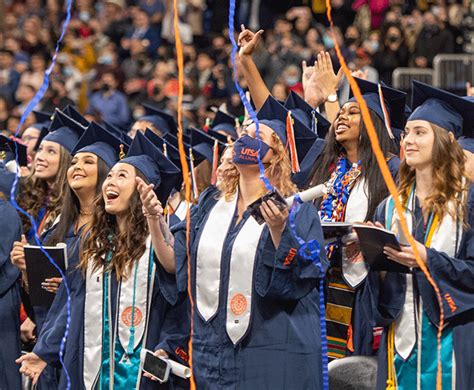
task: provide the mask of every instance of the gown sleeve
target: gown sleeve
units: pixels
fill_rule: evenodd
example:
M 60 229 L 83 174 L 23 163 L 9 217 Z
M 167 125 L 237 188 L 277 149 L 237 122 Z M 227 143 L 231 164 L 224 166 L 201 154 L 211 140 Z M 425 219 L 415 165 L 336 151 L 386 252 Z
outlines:
M 445 319 L 449 321 L 459 317 L 463 317 L 472 313 L 474 308 L 474 203 L 474 187 L 470 188 L 467 207 L 468 227 L 464 231 L 462 236 L 459 250 L 456 257 L 450 257 L 446 253 L 438 251 L 432 248 L 427 248 L 427 263 L 430 273 L 441 291 Z M 417 269 L 416 272 L 420 293 L 422 297 L 425 310 L 433 323 L 439 323 L 439 304 L 433 289 L 422 272 Z
M 294 235 L 288 221 L 285 227 L 279 246 L 276 250 L 267 230 L 262 237 L 263 247 L 260 257 L 257 261 L 256 282 L 256 291 L 260 296 L 286 300 L 299 300 L 319 285 L 319 279 L 324 278 L 329 264 L 325 254 L 323 234 L 318 213 L 313 205 L 304 202 L 296 216 L 295 223 L 297 235 L 306 242 L 316 240 L 319 247 L 319 254 L 317 260 L 320 266 L 314 262 L 306 259 L 298 253 L 300 246 Z
M 10 262 L 10 254 L 14 241 L 20 241 L 21 231 L 21 222 L 16 211 L 10 203 L 0 200 L 0 270 L 0 296 L 6 293 L 19 277 L 20 271 Z

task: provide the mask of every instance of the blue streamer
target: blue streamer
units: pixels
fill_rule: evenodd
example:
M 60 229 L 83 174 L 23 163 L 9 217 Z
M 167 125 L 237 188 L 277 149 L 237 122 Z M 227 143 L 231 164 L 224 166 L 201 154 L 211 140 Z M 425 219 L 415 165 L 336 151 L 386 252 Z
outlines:
M 245 94 L 238 81 L 236 67 L 235 57 L 238 51 L 238 47 L 234 37 L 234 30 L 235 8 L 235 0 L 230 0 L 229 5 L 229 18 L 228 23 L 229 33 L 229 37 L 232 43 L 232 49 L 231 58 L 233 67 L 233 71 L 234 83 L 239 95 L 242 102 L 252 119 L 256 126 L 256 135 L 259 142 L 258 158 L 258 162 L 260 174 L 260 178 L 264 183 L 268 191 L 274 190 L 268 179 L 265 175 L 265 170 L 262 161 L 261 162 L 260 150 L 262 143 L 259 132 L 259 122 L 256 114 L 252 106 L 245 95 Z
M 18 212 L 28 217 L 33 227 L 35 241 L 52 265 L 57 269 L 60 274 L 67 293 L 67 315 L 66 328 L 60 345 L 59 358 L 67 379 L 67 389 L 69 390 L 71 386 L 70 376 L 63 360 L 65 346 L 69 333 L 71 317 L 71 296 L 69 287 L 65 276 L 60 268 L 45 250 L 40 241 L 37 224 L 32 215 L 29 214 L 18 205 L 15 198 L 15 190 L 18 184 L 19 178 L 19 172 L 18 149 L 16 142 L 15 144 L 16 175 L 10 193 L 10 201 Z M 73 0 L 67 0 L 67 9 L 66 18 L 62 26 L 61 34 L 56 44 L 55 49 L 50 66 L 46 69 L 42 85 L 28 105 L 21 118 L 14 137 L 18 137 L 20 130 L 26 119 L 43 97 L 49 86 L 49 77 L 54 68 L 61 43 L 64 37 L 71 18 L 71 13 Z
M 294 197 L 294 198 L 288 219 L 292 233 L 300 246 L 298 251 L 298 255 L 305 259 L 314 263 L 319 269 L 323 273 L 322 265 L 319 259 L 320 247 L 319 243 L 315 240 L 311 240 L 307 242 L 297 235 L 295 222 L 296 216 L 303 202 L 298 192 Z M 322 359 L 322 371 L 323 389 L 325 390 L 329 389 L 328 374 L 327 337 L 325 308 L 324 287 L 324 277 L 320 277 L 319 296 L 320 320 L 321 345 Z

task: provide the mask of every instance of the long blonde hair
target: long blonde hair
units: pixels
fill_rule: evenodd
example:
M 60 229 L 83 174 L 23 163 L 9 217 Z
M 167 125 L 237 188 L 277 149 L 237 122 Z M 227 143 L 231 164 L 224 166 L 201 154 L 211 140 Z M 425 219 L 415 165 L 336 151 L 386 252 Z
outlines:
M 452 139 L 447 130 L 430 123 L 434 133 L 434 141 L 432 153 L 432 161 L 433 191 L 424 201 L 422 206 L 425 211 L 433 212 L 439 216 L 440 220 L 448 213 L 453 219 L 457 216 L 459 211 L 464 214 L 467 201 L 468 182 L 465 172 L 465 165 L 466 158 L 461 147 L 456 140 Z M 408 165 L 404 159 L 400 165 L 399 176 L 399 192 L 401 195 L 403 203 L 407 203 L 411 188 L 415 180 L 416 170 Z M 447 207 L 450 202 L 454 203 L 454 208 Z
M 291 166 L 288 154 L 284 146 L 277 135 L 273 132 L 272 139 L 273 156 L 265 170 L 265 176 L 269 178 L 271 185 L 275 187 L 282 195 L 286 197 L 296 193 L 296 186 L 291 180 Z M 239 183 L 240 174 L 236 167 L 233 168 L 226 171 L 220 187 L 223 196 L 228 200 L 232 198 L 236 191 Z

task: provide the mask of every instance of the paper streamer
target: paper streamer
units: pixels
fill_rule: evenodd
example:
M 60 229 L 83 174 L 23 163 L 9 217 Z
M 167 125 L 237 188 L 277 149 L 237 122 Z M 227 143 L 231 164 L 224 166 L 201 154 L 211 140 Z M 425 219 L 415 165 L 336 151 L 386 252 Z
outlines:
M 295 237 L 300 246 L 298 254 L 303 258 L 314 263 L 322 273 L 323 271 L 319 257 L 320 251 L 320 244 L 315 240 L 311 240 L 306 242 L 298 236 L 296 229 L 295 220 L 297 214 L 303 201 L 301 198 L 299 192 L 294 196 L 289 217 L 289 224 L 294 237 Z M 320 277 L 319 296 L 320 320 L 321 343 L 322 365 L 322 374 L 323 390 L 329 390 L 328 369 L 327 342 L 327 334 L 325 312 L 324 281 L 324 275 Z
M 417 264 L 420 268 L 435 291 L 439 306 L 440 312 L 440 318 L 437 336 L 437 382 L 436 386 L 437 390 L 441 390 L 442 386 L 442 373 L 440 351 L 441 353 L 441 340 L 442 330 L 444 326 L 444 309 L 440 291 L 436 283 L 432 277 L 426 265 L 422 260 L 415 241 L 408 228 L 407 222 L 404 216 L 404 209 L 399 199 L 398 190 L 392 177 L 379 143 L 376 131 L 369 112 L 367 105 L 353 76 L 344 59 L 334 33 L 334 25 L 331 13 L 331 0 L 326 0 L 327 16 L 330 23 L 332 37 L 335 43 L 335 50 L 345 75 L 349 82 L 355 98 L 360 106 L 362 118 L 367 130 L 371 145 L 386 185 L 393 199 L 397 211 L 400 216 L 400 225 L 404 234 L 413 250 Z
M 259 122 L 255 111 L 246 96 L 238 81 L 236 63 L 235 59 L 238 49 L 237 43 L 236 43 L 234 35 L 235 6 L 235 0 L 230 0 L 229 5 L 229 17 L 228 21 L 229 35 L 232 45 L 231 62 L 232 60 L 234 83 L 243 104 L 256 126 L 256 136 L 259 141 L 258 160 L 259 169 L 260 173 L 260 178 L 264 183 L 268 191 L 274 190 L 268 179 L 265 175 L 265 170 L 260 156 L 261 140 L 259 132 Z
M 193 351 L 192 347 L 194 323 L 194 302 L 192 297 L 191 280 L 190 234 L 191 217 L 190 216 L 191 192 L 191 185 L 189 177 L 189 172 L 183 140 L 182 115 L 182 107 L 184 88 L 184 64 L 183 49 L 181 39 L 179 32 L 179 18 L 178 13 L 177 0 L 173 0 L 173 23 L 175 34 L 175 42 L 177 59 L 178 73 L 178 104 L 177 108 L 178 124 L 178 146 L 183 177 L 183 181 L 185 186 L 185 197 L 187 210 L 186 215 L 186 233 L 187 267 L 187 284 L 188 296 L 190 301 L 191 311 L 191 316 L 190 337 L 188 345 L 189 365 L 192 373 L 193 359 Z M 190 376 L 190 389 L 195 390 L 196 387 L 193 375 Z
M 67 381 L 67 389 L 70 389 L 71 385 L 70 376 L 63 360 L 65 345 L 68 337 L 71 318 L 71 299 L 70 290 L 65 276 L 60 268 L 45 250 L 39 239 L 38 231 L 38 227 L 34 218 L 19 206 L 15 198 L 15 190 L 19 181 L 19 172 L 18 149 L 15 142 L 15 147 L 16 173 L 14 182 L 10 194 L 10 201 L 18 212 L 28 217 L 33 227 L 35 233 L 34 237 L 37 244 L 53 266 L 57 269 L 61 276 L 67 295 L 67 315 L 66 328 L 61 342 L 59 356 L 62 367 L 66 375 Z M 14 137 L 18 137 L 20 131 L 26 119 L 43 97 L 49 86 L 49 77 L 55 66 L 57 56 L 71 18 L 72 0 L 67 0 L 66 18 L 62 25 L 61 34 L 55 46 L 55 49 L 50 66 L 46 70 L 44 76 L 43 83 L 33 98 L 29 103 L 21 118 Z

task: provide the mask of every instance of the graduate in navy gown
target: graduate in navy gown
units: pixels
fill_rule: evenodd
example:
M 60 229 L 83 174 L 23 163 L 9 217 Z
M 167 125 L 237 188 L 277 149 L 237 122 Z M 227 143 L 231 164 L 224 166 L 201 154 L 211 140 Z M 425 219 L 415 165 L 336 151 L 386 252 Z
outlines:
M 13 184 L 15 177 L 13 173 L 7 171 L 3 165 L 3 161 L 0 158 L 0 276 L 0 338 L 1 342 L 0 349 L 0 389 L 17 389 L 21 388 L 21 377 L 14 362 L 20 353 L 20 306 L 19 281 L 20 271 L 10 262 L 10 253 L 14 241 L 20 240 L 21 230 L 21 221 L 15 209 L 7 200 L 10 195 L 10 190 Z
M 404 214 L 421 258 L 439 288 L 443 305 L 445 325 L 441 339 L 442 389 L 464 390 L 474 388 L 474 193 L 471 183 L 465 177 L 465 157 L 456 139 L 463 133 L 468 137 L 473 137 L 474 105 L 457 96 L 414 81 L 413 100 L 413 113 L 408 120 L 402 146 L 406 157 L 400 168 L 399 194 L 402 205 L 406 210 Z M 384 247 L 389 260 L 410 267 L 409 273 L 371 271 L 363 293 L 367 305 L 365 309 L 384 330 L 380 348 L 377 389 L 383 390 L 388 386 L 403 390 L 416 388 L 423 389 L 436 389 L 437 361 L 437 329 L 440 319 L 440 308 L 434 290 L 415 260 L 413 249 L 409 246 L 404 246 L 401 251 Z M 397 222 L 399 218 L 394 206 L 394 200 L 390 197 L 377 208 L 375 219 L 379 225 L 400 233 Z
M 362 120 L 359 103 L 352 97 L 341 108 L 325 139 L 325 145 L 318 159 L 313 166 L 309 187 L 324 183 L 329 184 L 329 192 L 316 202 L 322 222 L 363 222 L 371 218 L 378 204 L 389 194 L 376 162 L 365 126 Z M 353 238 L 347 237 L 328 246 L 327 251 L 331 265 L 328 277 L 327 307 L 328 355 L 331 360 L 354 354 L 372 355 L 376 352 L 381 329 L 373 329 L 370 318 L 359 314 L 360 290 L 364 283 L 367 271 L 363 261 L 355 262 L 354 254 L 358 252 L 358 245 Z M 404 121 L 405 93 L 386 87 L 382 87 L 384 106 L 382 104 L 377 84 L 357 79 L 360 88 L 376 130 L 382 151 L 386 158 L 393 177 L 396 177 L 400 161 L 396 153 L 397 148 L 394 135 L 386 124 L 384 110 L 394 126 L 403 127 Z
M 186 257 L 186 235 L 184 222 L 176 227 L 175 242 L 169 242 L 162 236 L 153 236 L 161 264 L 160 277 L 163 284 L 176 278 L 178 291 L 185 291 L 188 276 L 191 282 L 191 291 L 194 303 L 193 352 L 192 358 L 194 379 L 198 389 L 318 389 L 322 388 L 321 373 L 321 343 L 319 310 L 320 280 L 325 275 L 327 262 L 323 249 L 312 262 L 297 253 L 300 247 L 287 220 L 288 211 L 285 207 L 281 210 L 270 200 L 260 206 L 265 223 L 259 224 L 247 209 L 248 205 L 257 200 L 268 191 L 259 176 L 258 152 L 270 182 L 284 197 L 293 194 L 296 188 L 291 181 L 291 164 L 285 149 L 287 129 L 284 121 L 259 119 L 261 142 L 256 137 L 256 125 L 247 127 L 248 134 L 241 137 L 233 145 L 233 163 L 237 169 L 222 175 L 221 191 L 212 188 L 202 194 L 198 206 L 193 211 L 191 219 L 190 241 L 191 259 Z M 304 240 L 323 241 L 319 218 L 313 205 L 305 203 L 295 217 L 296 234 Z M 294 131 L 299 158 L 303 158 L 315 135 L 296 122 Z M 144 206 L 159 213 L 160 208 L 156 200 Z M 280 108 L 285 121 L 288 112 L 278 103 Z M 191 273 L 187 274 L 188 260 Z
M 96 203 L 87 241 L 83 243 L 79 267 L 67 276 L 72 297 L 71 304 L 71 326 L 64 353 L 65 366 L 71 380 L 71 389 L 106 389 L 154 388 L 158 385 L 142 376 L 140 370 L 140 358 L 145 348 L 166 353 L 178 360 L 186 357 L 186 338 L 183 331 L 175 328 L 187 325 L 185 316 L 181 314 L 181 306 L 172 307 L 176 302 L 173 297 L 164 296 L 156 279 L 153 250 L 148 235 L 148 228 L 136 187 L 137 177 L 141 178 L 140 184 L 153 186 L 159 198 L 165 201 L 180 174 L 179 170 L 160 153 L 142 134 L 138 133 L 126 157 L 112 168 L 102 186 L 102 196 Z M 36 381 L 46 363 L 59 365 L 59 347 L 57 337 L 48 337 L 55 332 L 54 327 L 66 328 L 67 308 L 63 305 L 52 328 L 42 333 L 42 340 L 32 352 L 17 361 L 22 364 L 21 371 Z M 63 368 L 59 388 L 66 388 L 67 375 Z

